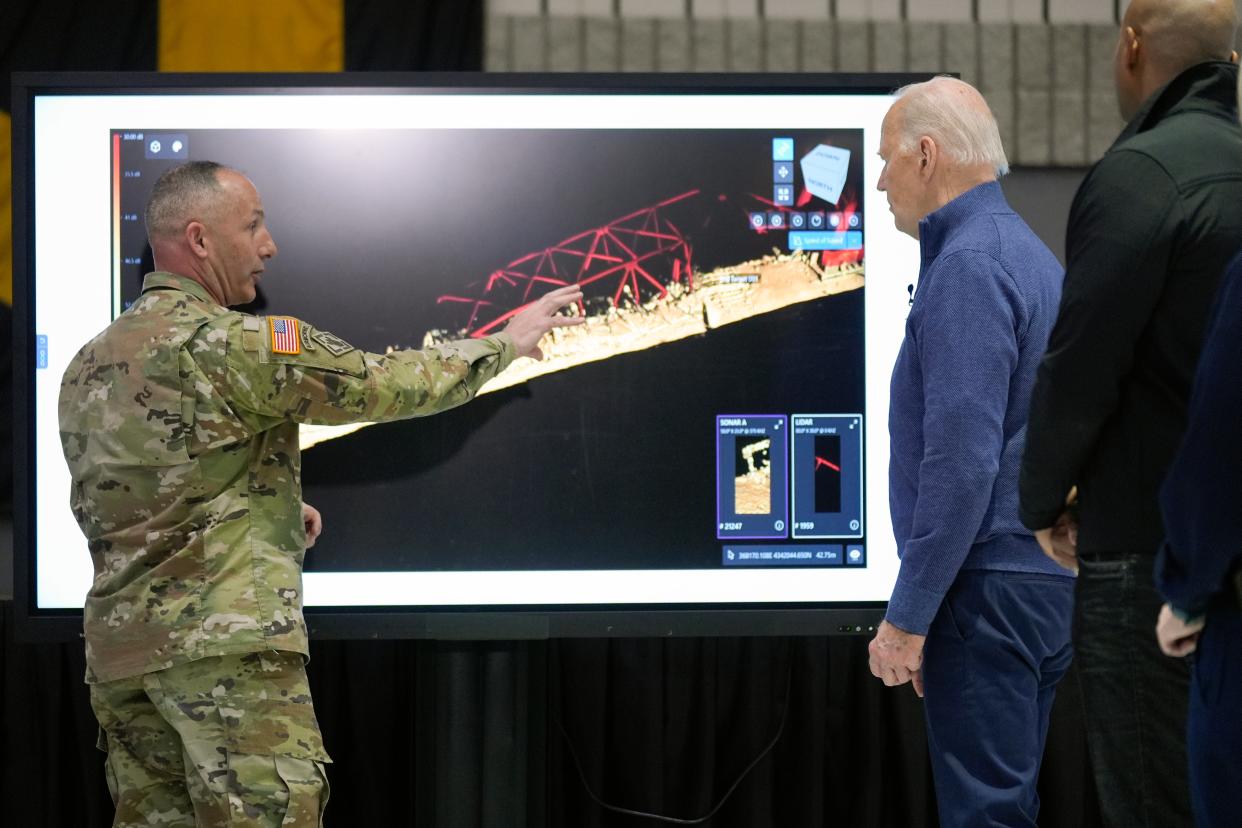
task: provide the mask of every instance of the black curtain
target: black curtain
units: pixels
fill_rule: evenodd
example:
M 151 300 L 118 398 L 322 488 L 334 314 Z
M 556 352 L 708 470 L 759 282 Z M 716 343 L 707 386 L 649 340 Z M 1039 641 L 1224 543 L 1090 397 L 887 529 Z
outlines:
M 6 824 L 26 826 L 82 826 L 89 828 L 111 825 L 112 809 L 95 745 L 97 729 L 82 679 L 85 673 L 84 654 L 81 644 L 17 644 L 14 639 L 14 604 L 0 601 L 0 776 L 0 802 L 5 802 Z
M 707 826 L 711 828 L 817 828 L 821 826 L 932 826 L 937 825 L 920 703 L 908 687 L 887 689 L 869 675 L 864 637 L 577 640 L 530 642 L 324 641 L 312 643 L 311 688 L 331 756 L 329 825 L 442 828 L 635 828 L 660 822 L 603 810 L 588 794 L 582 778 L 603 801 L 628 809 L 690 819 L 705 814 L 778 733 L 773 748 L 751 769 Z M 25 828 L 108 825 L 112 817 L 87 696 L 81 643 L 31 644 L 14 641 L 12 603 L 0 603 L 0 686 L 4 714 L 0 728 L 0 802 L 6 803 L 6 823 Z M 1100 825 L 1089 773 L 1076 683 L 1072 672 L 1059 689 L 1040 786 L 1043 825 L 1068 828 Z
M 157 0 L 124 0 L 117 2 L 100 3 L 93 0 L 5 0 L 0 5 L 0 73 L 4 82 L 0 94 L 0 110 L 10 111 L 10 71 L 154 71 L 157 67 Z
M 345 0 L 345 71 L 474 71 L 483 69 L 484 3 L 480 0 L 455 0 L 451 3 L 440 0 Z
M 585 791 L 577 766 L 594 792 L 610 804 L 687 819 L 708 814 L 744 768 L 780 733 L 772 749 L 740 783 L 709 825 L 715 828 L 787 828 L 791 826 L 933 826 L 937 823 L 921 704 L 909 686 L 889 690 L 870 674 L 864 637 L 805 637 L 801 638 L 739 638 L 560 641 L 549 644 L 549 826 L 628 828 L 662 823 L 603 811 Z M 1041 825 L 1067 828 L 1101 824 L 1088 769 L 1076 677 L 1072 672 L 1059 689 L 1040 786 Z

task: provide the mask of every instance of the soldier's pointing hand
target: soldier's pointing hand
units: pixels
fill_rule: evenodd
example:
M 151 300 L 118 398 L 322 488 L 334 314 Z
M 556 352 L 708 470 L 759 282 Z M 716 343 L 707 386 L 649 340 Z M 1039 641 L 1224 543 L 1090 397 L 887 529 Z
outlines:
M 505 330 L 513 339 L 517 356 L 528 356 L 538 360 L 544 356 L 537 344 L 550 329 L 579 325 L 586 321 L 582 316 L 573 317 L 560 315 L 561 310 L 582 300 L 583 295 L 579 285 L 567 285 L 546 294 L 512 317 Z

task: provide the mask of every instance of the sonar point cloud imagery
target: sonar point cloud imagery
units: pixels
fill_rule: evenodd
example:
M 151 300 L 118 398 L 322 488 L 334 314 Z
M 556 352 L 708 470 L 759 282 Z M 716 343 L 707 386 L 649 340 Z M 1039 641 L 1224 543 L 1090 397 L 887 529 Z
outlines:
M 735 510 L 737 514 L 768 514 L 771 510 L 771 472 L 770 457 L 771 439 L 767 437 L 760 438 L 737 438 L 736 443 L 737 456 L 735 483 Z
M 865 281 L 858 185 L 845 179 L 851 153 L 818 143 L 798 164 L 775 162 L 777 182 L 773 190 L 737 197 L 693 188 L 673 194 L 505 262 L 459 291 L 436 296 L 436 306 L 443 311 L 444 325 L 425 332 L 421 342 L 395 344 L 389 347 L 432 347 L 451 340 L 499 333 L 513 316 L 548 291 L 569 284 L 581 285 L 585 298 L 564 313 L 585 318 L 584 325 L 554 330 L 542 341 L 543 360 L 520 359 L 479 390 L 484 394 L 527 382 L 540 376 L 693 337 L 708 336 L 715 329 L 792 306 L 862 288 Z M 365 426 L 302 426 L 301 444 L 304 449 Z M 753 502 L 757 514 L 770 509 L 768 495 L 750 487 L 744 500 L 740 481 L 738 504 Z M 802 187 L 781 186 L 779 177 L 801 167 Z M 682 228 L 703 228 L 706 216 L 715 220 L 709 231 L 696 234 Z M 835 236 L 856 238 L 853 244 L 823 243 Z M 752 465 L 744 467 L 759 475 L 764 468 L 756 456 Z M 726 251 L 737 251 L 739 260 L 730 260 Z

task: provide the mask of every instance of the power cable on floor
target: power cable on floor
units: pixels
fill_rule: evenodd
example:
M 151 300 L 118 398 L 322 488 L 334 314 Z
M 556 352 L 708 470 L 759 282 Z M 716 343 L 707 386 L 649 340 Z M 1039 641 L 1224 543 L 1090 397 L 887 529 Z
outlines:
M 744 769 L 716 804 L 706 815 L 695 818 L 681 818 L 629 809 L 604 802 L 594 791 L 589 784 L 576 751 L 558 713 L 554 712 L 553 716 L 584 788 L 589 796 L 599 807 L 616 813 L 681 825 L 694 825 L 703 823 L 713 818 L 725 803 L 753 769 L 770 753 L 781 738 L 786 723 L 791 696 L 792 674 L 792 648 L 787 641 L 786 652 L 786 684 L 780 717 L 775 734 L 765 747 Z

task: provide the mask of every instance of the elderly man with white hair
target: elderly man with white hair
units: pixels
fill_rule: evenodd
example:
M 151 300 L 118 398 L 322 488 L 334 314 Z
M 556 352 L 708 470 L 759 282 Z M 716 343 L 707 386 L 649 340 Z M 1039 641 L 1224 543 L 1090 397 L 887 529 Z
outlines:
M 884 165 L 877 188 L 886 193 L 898 229 L 920 240 L 922 255 L 918 285 L 892 378 L 890 409 L 890 501 L 901 566 L 885 619 L 870 647 L 872 672 L 890 686 L 911 682 L 923 698 L 941 825 L 1035 826 L 1038 810 L 1037 781 L 1055 687 L 1070 664 L 1073 573 L 1050 560 L 1018 518 L 1017 480 L 1032 386 L 1058 307 L 1063 272 L 1057 260 L 1006 202 L 996 178 L 1008 169 L 996 122 L 980 94 L 965 82 L 944 77 L 902 89 L 882 125 L 880 155 Z

